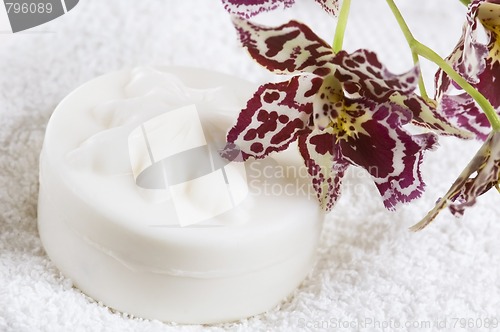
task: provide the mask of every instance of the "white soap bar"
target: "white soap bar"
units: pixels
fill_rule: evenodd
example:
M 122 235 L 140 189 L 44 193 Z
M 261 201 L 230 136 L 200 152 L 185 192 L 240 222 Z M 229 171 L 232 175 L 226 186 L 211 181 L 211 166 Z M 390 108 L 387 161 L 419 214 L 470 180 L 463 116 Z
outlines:
M 204 70 L 184 68 L 137 68 L 108 74 L 84 84 L 61 102 L 50 119 L 40 159 L 40 187 L 38 211 L 39 232 L 47 253 L 60 270 L 84 293 L 110 307 L 139 317 L 184 323 L 213 323 L 234 320 L 264 312 L 276 305 L 297 287 L 311 269 L 324 215 L 316 202 L 304 168 L 295 148 L 264 160 L 217 166 L 211 148 L 223 145 L 226 132 L 234 123 L 238 113 L 255 90 L 255 86 L 237 78 Z M 208 163 L 200 162 L 200 151 L 209 153 Z

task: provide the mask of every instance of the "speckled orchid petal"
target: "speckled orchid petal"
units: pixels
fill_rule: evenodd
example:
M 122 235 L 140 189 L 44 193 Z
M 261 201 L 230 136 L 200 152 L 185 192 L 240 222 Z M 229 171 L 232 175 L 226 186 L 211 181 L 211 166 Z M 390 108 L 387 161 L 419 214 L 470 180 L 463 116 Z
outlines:
M 445 60 L 453 66 L 456 71 L 472 84 L 477 83 L 479 79 L 478 75 L 485 70 L 486 66 L 485 59 L 488 53 L 487 47 L 478 41 L 478 25 L 476 19 L 480 5 L 485 0 L 474 0 L 469 6 L 468 12 L 466 17 L 466 21 L 463 27 L 462 34 L 457 44 L 452 52 Z M 436 74 L 436 87 L 439 95 L 449 90 L 452 85 L 452 83 L 446 73 L 439 69 Z
M 477 1 L 478 5 L 477 13 L 477 17 L 485 29 L 488 37 L 487 53 L 486 60 L 485 69 L 477 72 L 477 74 L 486 74 L 485 77 L 479 77 L 479 84 L 484 83 L 489 84 L 499 77 L 500 72 L 499 68 L 500 56 L 500 1 Z M 486 90 L 486 85 L 483 89 L 488 99 L 491 99 Z M 500 100 L 497 93 L 495 95 L 490 97 Z M 500 102 L 492 102 L 495 106 L 500 105 Z
M 419 72 L 417 67 L 401 75 L 396 75 L 389 72 L 380 62 L 375 53 L 367 50 L 362 49 L 349 54 L 344 51 L 338 53 L 332 62 L 337 66 L 334 74 L 337 79 L 344 84 L 344 89 L 348 94 L 357 95 L 381 102 L 388 101 L 390 96 L 395 92 L 403 94 L 411 94 L 415 89 L 418 82 Z
M 488 55 L 485 60 L 486 62 L 485 69 L 479 73 L 479 81 L 474 85 L 490 102 L 497 110 L 500 108 L 500 95 L 498 92 L 498 82 L 500 79 L 500 3 L 495 3 L 491 2 L 482 2 L 479 7 L 477 17 L 485 28 L 489 38 L 488 43 Z
M 411 135 L 405 130 L 401 126 L 411 120 L 411 115 L 408 110 L 392 103 L 377 104 L 367 100 L 359 100 L 355 101 L 346 101 L 345 112 L 348 116 L 346 134 L 338 137 L 343 157 L 351 163 L 363 167 L 372 177 L 383 199 L 385 207 L 390 210 L 394 210 L 399 203 L 405 203 L 417 198 L 422 194 L 424 187 L 420 172 L 420 166 L 423 156 L 423 152 L 434 148 L 437 143 L 437 135 L 431 134 Z
M 235 146 L 242 152 L 243 160 L 249 157 L 262 158 L 274 151 L 279 151 L 287 148 L 290 143 L 295 140 L 300 132 L 307 128 L 312 114 L 312 98 L 321 86 L 322 79 L 317 77 L 297 76 L 288 81 L 277 83 L 268 83 L 260 86 L 252 98 L 247 102 L 247 106 L 240 113 L 236 124 L 228 133 L 227 137 L 228 147 Z
M 462 36 L 457 45 L 455 55 L 452 51 L 451 58 L 449 60 L 460 74 L 471 83 L 476 83 L 480 80 L 477 75 L 484 71 L 486 66 L 485 61 L 485 56 L 487 55 L 488 51 L 487 47 L 478 40 L 479 34 L 476 17 L 482 4 L 483 0 L 473 0 L 469 6 L 465 24 L 464 24 Z
M 460 129 L 464 127 L 460 125 L 455 125 L 448 120 L 445 113 L 442 110 L 435 102 L 431 101 L 427 102 L 421 97 L 415 94 L 405 95 L 396 92 L 389 97 L 390 101 L 401 106 L 409 109 L 413 115 L 412 124 L 429 129 L 438 134 L 445 135 L 450 135 L 465 139 L 469 139 L 473 137 L 472 133 L 468 130 Z
M 272 11 L 281 7 L 285 9 L 291 7 L 295 2 L 295 0 L 222 0 L 225 9 L 231 14 L 247 19 L 264 12 Z M 333 16 L 337 16 L 339 9 L 340 0 L 315 0 L 327 13 Z
M 414 93 L 416 87 L 418 82 L 419 72 L 417 67 L 401 75 L 396 75 L 388 71 L 379 61 L 375 53 L 365 50 L 359 50 L 351 54 L 344 52 L 340 52 L 335 58 L 334 63 L 338 65 L 337 69 L 334 75 L 339 81 L 343 82 L 344 89 L 351 95 L 363 97 L 379 102 L 385 102 L 389 101 L 411 111 L 413 115 L 413 123 L 425 127 L 432 130 L 437 133 L 457 136 L 464 138 L 470 138 L 471 134 L 459 128 L 446 119 L 435 106 L 428 103 L 419 96 Z
M 316 129 L 310 132 L 300 135 L 298 141 L 299 150 L 303 158 L 309 174 L 311 177 L 313 189 L 314 189 L 321 206 L 326 211 L 330 211 L 333 207 L 340 196 L 342 179 L 348 164 L 340 159 L 337 145 L 334 137 L 331 132 Z
M 487 118 L 482 110 L 477 105 L 473 99 L 467 93 L 463 93 L 458 95 L 444 95 L 441 100 L 440 106 L 443 110 L 444 114 L 451 119 L 454 119 L 459 126 L 471 132 L 480 140 L 485 140 L 490 132 L 491 128 Z
M 491 130 L 490 124 L 485 114 L 478 106 L 471 96 L 464 92 L 459 93 L 447 94 L 445 93 L 438 97 L 438 104 L 437 108 L 439 114 L 444 114 L 448 122 L 453 122 L 458 127 L 462 128 L 471 134 L 465 135 L 454 135 L 463 138 L 469 138 L 474 137 L 480 140 L 484 141 Z
M 337 16 L 338 12 L 339 12 L 340 0 L 314 0 L 318 3 L 319 3 L 326 12 L 333 16 Z
M 473 178 L 469 177 L 456 198 L 457 203 L 450 204 L 449 209 L 456 216 L 460 216 L 464 214 L 465 208 L 474 205 L 477 197 L 478 197 L 494 187 L 498 187 L 500 180 L 500 132 L 498 132 L 490 135 L 486 142 L 486 148 L 483 157 L 477 159 L 482 162 L 477 170 L 477 175 Z
M 263 12 L 271 11 L 277 9 L 281 7 L 286 8 L 290 7 L 296 2 L 293 0 L 222 0 L 225 9 L 230 13 L 237 16 L 247 19 Z
M 493 187 L 497 187 L 500 180 L 500 132 L 492 132 L 471 161 L 456 180 L 443 198 L 440 199 L 432 210 L 418 223 L 411 228 L 414 232 L 424 228 L 435 219 L 439 212 L 448 206 L 451 212 L 457 216 L 463 215 L 465 208 L 474 205 L 478 196 L 486 192 Z
M 233 22 L 237 30 L 239 38 L 242 44 L 248 51 L 254 60 L 274 73 L 283 74 L 293 74 L 303 72 L 313 73 L 319 76 L 325 76 L 332 72 L 332 68 L 330 61 L 334 56 L 332 51 L 329 45 L 315 34 L 310 28 L 303 24 L 296 21 L 292 21 L 278 27 L 267 27 L 255 24 L 238 18 L 234 18 Z
M 500 4 L 480 0 L 476 0 L 471 3 L 461 39 L 452 53 L 446 60 L 483 95 L 487 98 L 496 109 L 500 111 L 500 95 L 498 91 L 496 81 L 500 79 Z M 461 91 L 442 70 L 438 70 L 435 77 L 436 87 L 436 99 L 440 104 L 444 114 L 459 125 L 475 134 L 478 139 L 483 140 L 488 136 L 490 126 L 485 115 L 474 102 L 472 98 Z M 488 39 L 487 45 L 483 45 L 477 40 L 478 30 L 480 26 L 479 21 L 484 26 Z

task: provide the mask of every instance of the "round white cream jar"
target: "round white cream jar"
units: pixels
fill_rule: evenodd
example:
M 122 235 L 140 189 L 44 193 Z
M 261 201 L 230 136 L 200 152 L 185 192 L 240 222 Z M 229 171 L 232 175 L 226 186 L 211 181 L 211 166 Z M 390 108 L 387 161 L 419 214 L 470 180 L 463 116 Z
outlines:
M 187 140 L 181 136 L 192 129 L 190 122 L 183 118 L 170 117 L 163 121 L 168 128 L 179 128 L 179 135 L 166 130 L 167 139 L 162 146 L 162 133 L 141 150 L 134 142 L 134 135 L 148 134 L 148 130 L 161 132 L 159 118 L 170 112 L 180 114 L 186 109 L 197 113 L 207 143 L 220 142 L 255 89 L 252 84 L 237 78 L 205 70 L 185 68 L 141 68 L 120 71 L 99 77 L 78 88 L 59 104 L 49 122 L 40 159 L 40 187 L 38 211 L 39 232 L 47 253 L 58 268 L 84 293 L 110 307 L 139 317 L 184 323 L 212 323 L 235 320 L 264 312 L 277 304 L 295 289 L 311 269 L 322 226 L 323 214 L 316 201 L 300 159 L 293 148 L 262 161 L 244 162 L 244 178 L 236 174 L 235 181 L 245 180 L 237 200 L 227 166 L 224 175 L 229 192 L 215 182 L 208 182 L 201 194 L 181 186 L 186 199 L 193 198 L 192 208 L 176 205 L 177 192 L 171 182 L 153 189 L 138 185 L 139 173 L 158 160 L 153 160 L 155 145 L 171 148 L 166 152 L 171 158 Z M 196 170 L 203 166 L 188 162 L 168 171 L 172 174 L 199 179 Z M 231 209 L 224 208 L 222 196 L 230 197 Z M 200 198 L 211 203 L 204 207 L 199 207 Z

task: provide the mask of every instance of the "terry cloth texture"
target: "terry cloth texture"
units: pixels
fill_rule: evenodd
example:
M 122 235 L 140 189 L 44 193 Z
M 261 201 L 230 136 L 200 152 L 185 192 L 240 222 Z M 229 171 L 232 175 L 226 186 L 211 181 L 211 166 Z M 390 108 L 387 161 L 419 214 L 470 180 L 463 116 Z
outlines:
M 425 231 L 411 234 L 407 229 L 419 220 L 445 192 L 479 146 L 478 142 L 465 142 L 450 138 L 442 139 L 438 151 L 427 154 L 422 174 L 428 185 L 425 195 L 413 204 L 394 212 L 386 212 L 372 182 L 361 169 L 350 172 L 345 182 L 342 198 L 326 220 L 315 268 L 299 288 L 279 305 L 266 313 L 230 324 L 207 326 L 184 326 L 141 319 L 113 311 L 85 296 L 60 273 L 44 252 L 37 229 L 38 159 L 47 122 L 56 105 L 70 92 L 89 79 L 120 68 L 141 65 L 185 65 L 217 70 L 259 83 L 281 80 L 253 62 L 239 46 L 229 17 L 218 0 L 134 0 L 84 0 L 66 15 L 24 33 L 0 35 L 0 331 L 187 331 L 342 330 L 346 331 L 411 330 L 417 331 L 480 330 L 500 319 L 500 196 L 493 190 L 480 198 L 476 206 L 468 210 L 464 218 L 456 219 L 446 210 Z M 398 73 L 411 69 L 411 56 L 402 34 L 384 1 L 353 1 L 352 14 L 347 29 L 345 48 L 349 51 L 364 48 L 375 50 L 391 71 Z M 427 1 L 400 1 L 402 10 L 417 38 L 445 56 L 450 52 L 460 35 L 466 9 L 458 0 Z M 318 34 L 329 41 L 333 38 L 334 22 L 313 0 L 302 0 L 297 6 L 284 12 L 276 12 L 257 18 L 260 22 L 276 24 L 294 18 L 309 23 Z M 422 64 L 428 87 L 432 86 L 433 66 L 424 60 Z

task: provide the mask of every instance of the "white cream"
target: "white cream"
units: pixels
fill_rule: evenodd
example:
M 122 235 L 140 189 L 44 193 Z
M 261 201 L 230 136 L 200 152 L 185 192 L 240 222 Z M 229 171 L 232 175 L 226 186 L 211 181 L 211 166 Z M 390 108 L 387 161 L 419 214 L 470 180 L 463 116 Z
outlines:
M 156 189 L 141 188 L 137 185 L 130 154 L 129 138 L 136 128 L 167 113 L 193 104 L 198 112 L 207 143 L 222 144 L 226 133 L 255 87 L 247 82 L 228 76 L 207 71 L 184 68 L 138 68 L 109 74 L 90 81 L 66 97 L 56 109 L 48 125 L 40 162 L 39 230 L 46 251 L 54 262 L 83 292 L 111 307 L 140 317 L 185 323 L 210 323 L 233 320 L 260 313 L 277 304 L 301 282 L 310 269 L 320 233 L 323 216 L 314 197 L 304 194 L 301 190 L 310 188 L 306 177 L 285 176 L 268 180 L 265 170 L 301 167 L 300 157 L 292 150 L 261 162 L 246 162 L 246 178 L 237 173 L 232 177 L 238 181 L 247 180 L 248 194 L 242 193 L 229 210 L 215 209 L 213 204 L 219 204 L 226 188 L 214 186 L 210 192 L 211 204 L 203 205 L 193 197 L 192 211 L 210 211 L 215 217 L 188 223 L 181 223 L 174 193 L 167 184 Z M 181 178 L 197 177 L 195 168 L 176 165 L 168 171 Z

